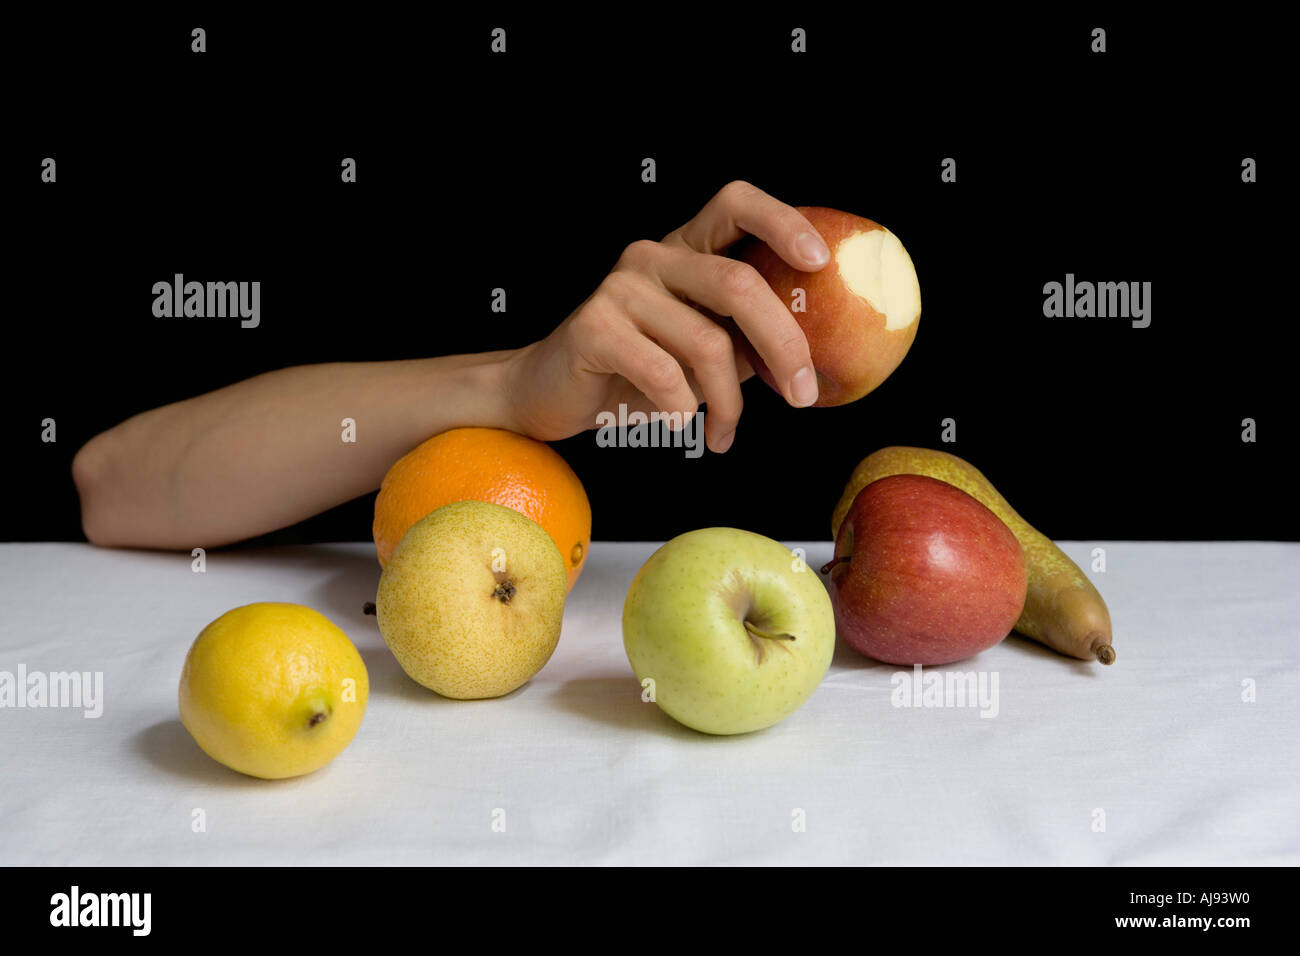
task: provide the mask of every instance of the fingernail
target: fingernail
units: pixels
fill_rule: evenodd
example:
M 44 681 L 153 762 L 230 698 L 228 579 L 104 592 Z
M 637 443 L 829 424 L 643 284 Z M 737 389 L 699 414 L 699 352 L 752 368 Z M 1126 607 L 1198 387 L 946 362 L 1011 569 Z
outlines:
M 799 235 L 795 241 L 795 248 L 800 257 L 810 264 L 817 266 L 825 265 L 829 260 L 829 251 L 825 243 L 817 234 L 806 232 Z
M 819 397 L 819 391 L 814 370 L 810 367 L 803 367 L 791 378 L 790 389 L 791 403 L 797 407 L 807 407 L 813 405 Z
M 734 429 L 715 443 L 714 452 L 718 454 L 724 453 L 729 450 L 734 440 L 735 433 Z

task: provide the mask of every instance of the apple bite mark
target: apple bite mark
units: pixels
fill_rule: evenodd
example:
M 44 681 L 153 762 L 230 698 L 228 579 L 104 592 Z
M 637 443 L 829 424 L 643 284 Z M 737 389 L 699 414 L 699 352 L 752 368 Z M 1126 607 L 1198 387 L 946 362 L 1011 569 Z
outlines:
M 919 286 L 913 264 L 901 241 L 892 233 L 883 227 L 850 235 L 839 243 L 835 256 L 840 275 L 850 292 L 862 299 L 885 320 L 884 329 L 891 331 L 907 328 L 919 318 L 921 307 Z

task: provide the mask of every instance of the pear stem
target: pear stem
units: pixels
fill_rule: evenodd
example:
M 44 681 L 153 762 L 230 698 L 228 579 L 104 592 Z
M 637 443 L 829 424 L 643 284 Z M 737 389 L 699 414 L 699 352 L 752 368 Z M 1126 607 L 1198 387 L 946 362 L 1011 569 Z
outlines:
M 1116 659 L 1116 653 L 1113 647 L 1109 642 L 1109 635 L 1099 630 L 1094 630 L 1087 635 L 1088 646 L 1091 652 L 1095 655 L 1097 660 L 1104 665 L 1111 665 Z

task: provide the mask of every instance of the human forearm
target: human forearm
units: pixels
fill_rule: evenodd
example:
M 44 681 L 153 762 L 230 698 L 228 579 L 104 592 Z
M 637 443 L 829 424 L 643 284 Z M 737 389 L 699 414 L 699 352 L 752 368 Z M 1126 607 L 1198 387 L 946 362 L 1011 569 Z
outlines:
M 221 545 L 281 528 L 377 488 L 390 464 L 425 438 L 451 428 L 469 425 L 513 427 L 504 380 L 508 352 L 379 363 L 334 363 L 277 370 L 197 397 L 144 412 L 93 438 L 77 455 L 72 469 L 81 499 L 83 525 L 89 540 L 102 545 L 171 548 Z M 344 442 L 344 418 L 355 421 L 355 442 Z

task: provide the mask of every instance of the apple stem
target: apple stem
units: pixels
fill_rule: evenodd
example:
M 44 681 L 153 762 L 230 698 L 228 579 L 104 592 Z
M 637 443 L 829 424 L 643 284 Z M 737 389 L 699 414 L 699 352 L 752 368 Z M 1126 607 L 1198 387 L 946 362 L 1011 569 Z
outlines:
M 842 555 L 834 559 L 821 567 L 820 574 L 828 574 L 833 568 L 842 563 L 850 562 L 851 556 L 847 555 Z
M 787 633 L 773 634 L 765 632 L 757 627 L 749 621 L 745 619 L 744 626 L 751 636 L 771 640 L 788 640 L 792 641 L 797 640 L 795 636 Z
M 363 615 L 368 615 L 372 616 L 376 615 L 376 603 L 367 601 L 363 604 L 362 611 Z
M 307 723 L 309 728 L 315 727 L 327 719 L 330 714 L 329 709 L 317 711 L 308 719 Z

